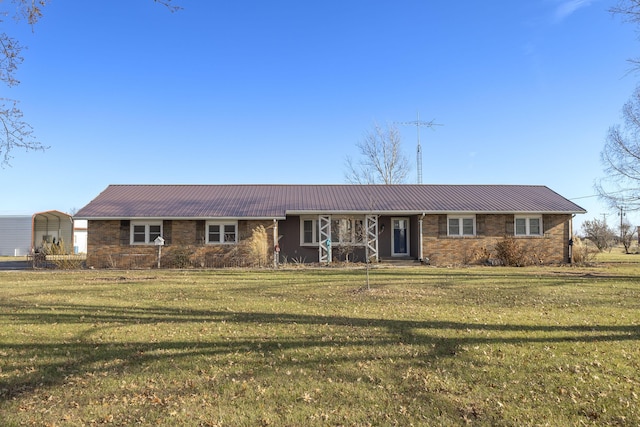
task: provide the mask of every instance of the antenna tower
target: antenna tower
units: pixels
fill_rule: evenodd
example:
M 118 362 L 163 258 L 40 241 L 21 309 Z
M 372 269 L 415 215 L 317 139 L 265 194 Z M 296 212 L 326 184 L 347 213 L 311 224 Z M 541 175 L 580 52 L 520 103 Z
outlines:
M 403 122 L 397 122 L 398 124 L 403 125 L 409 125 L 416 126 L 417 132 L 417 183 L 422 185 L 422 154 L 420 138 L 420 127 L 427 127 L 433 129 L 434 126 L 442 126 L 442 124 L 438 124 L 433 121 L 435 120 L 428 121 L 424 121 L 420 120 L 419 111 L 417 114 L 417 120 L 413 121 Z

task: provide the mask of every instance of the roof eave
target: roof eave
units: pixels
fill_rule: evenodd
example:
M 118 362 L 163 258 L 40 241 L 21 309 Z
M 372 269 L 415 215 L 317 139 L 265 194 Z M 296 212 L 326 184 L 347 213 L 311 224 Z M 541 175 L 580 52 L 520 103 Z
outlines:
M 568 215 L 575 214 L 584 214 L 588 212 L 584 210 L 580 211 L 573 210 L 567 211 L 553 211 L 525 210 L 516 211 L 512 210 L 506 210 L 502 211 L 494 210 L 489 211 L 475 210 L 422 210 L 418 211 L 414 210 L 409 211 L 393 210 L 351 210 L 347 211 L 329 210 L 297 210 L 293 211 L 287 211 L 287 215 L 317 215 L 326 214 L 337 215 L 360 214 L 395 215 L 420 215 L 425 214 L 430 215 L 455 214 L 514 214 L 518 215 L 531 214 Z
M 279 216 L 274 216 L 245 217 L 223 216 L 205 216 L 183 217 L 147 216 L 143 217 L 137 216 L 91 216 L 73 217 L 77 220 L 100 220 L 104 221 L 109 220 L 133 220 L 131 221 L 143 220 L 147 221 L 152 220 L 158 221 L 159 220 L 257 220 L 283 220 L 287 218 L 284 216 Z

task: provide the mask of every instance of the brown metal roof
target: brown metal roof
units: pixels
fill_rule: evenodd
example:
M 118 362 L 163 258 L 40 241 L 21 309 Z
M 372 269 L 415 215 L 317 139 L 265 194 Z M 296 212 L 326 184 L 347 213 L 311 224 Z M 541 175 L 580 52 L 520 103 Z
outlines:
M 584 209 L 545 186 L 513 185 L 111 185 L 74 216 L 79 219 L 116 218 L 283 218 L 289 213 L 334 213 L 338 212 L 407 213 L 454 213 L 458 212 L 483 213 L 586 213 Z

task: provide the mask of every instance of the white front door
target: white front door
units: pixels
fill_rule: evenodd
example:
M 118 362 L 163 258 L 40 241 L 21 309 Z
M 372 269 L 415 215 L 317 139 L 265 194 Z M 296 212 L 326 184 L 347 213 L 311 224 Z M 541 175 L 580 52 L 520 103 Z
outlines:
M 392 238 L 392 256 L 405 256 L 409 255 L 409 218 L 392 218 L 392 227 L 393 231 Z

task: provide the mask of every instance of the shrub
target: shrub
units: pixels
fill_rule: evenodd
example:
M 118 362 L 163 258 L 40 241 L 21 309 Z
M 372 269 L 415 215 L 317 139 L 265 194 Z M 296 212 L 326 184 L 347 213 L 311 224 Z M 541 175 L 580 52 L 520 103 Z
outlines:
M 496 253 L 496 258 L 501 261 L 502 264 L 506 266 L 522 266 L 526 265 L 526 257 L 523 249 L 516 240 L 514 237 L 505 237 L 504 239 L 496 243 L 495 247 Z
M 243 245 L 245 254 L 248 263 L 258 266 L 266 266 L 269 258 L 269 248 L 267 232 L 264 226 L 260 225 L 253 229 L 251 236 L 242 242 L 242 247 Z
M 268 265 L 270 256 L 268 235 L 266 229 L 261 225 L 254 229 L 249 237 L 243 239 L 236 245 L 223 245 L 201 246 L 189 249 L 188 254 L 188 258 L 189 264 L 197 268 L 212 268 L 235 267 L 262 266 Z
M 479 247 L 470 247 L 464 246 L 462 253 L 462 261 L 463 265 L 480 264 L 486 264 L 491 257 L 489 250 L 485 246 Z
M 163 252 L 161 262 L 161 266 L 167 268 L 187 268 L 192 266 L 190 258 L 194 251 L 192 247 L 177 246 L 175 247 L 169 247 Z
M 69 270 L 82 268 L 85 262 L 85 257 L 80 255 L 74 255 L 67 248 L 62 238 L 56 242 L 44 245 L 41 252 L 34 254 L 34 267 L 39 268 L 50 268 L 65 269 Z
M 588 240 L 583 240 L 579 238 L 575 237 L 573 241 L 573 262 L 576 264 L 587 264 L 593 262 L 599 250 L 595 245 Z

